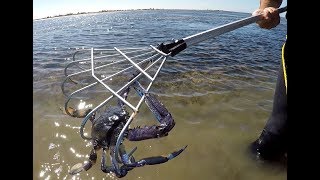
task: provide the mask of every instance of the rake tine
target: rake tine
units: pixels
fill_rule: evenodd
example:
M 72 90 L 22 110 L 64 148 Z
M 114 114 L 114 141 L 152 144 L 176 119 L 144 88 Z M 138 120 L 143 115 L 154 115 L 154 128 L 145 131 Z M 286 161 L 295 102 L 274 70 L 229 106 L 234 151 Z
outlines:
M 154 76 L 154 78 L 158 76 L 157 75 L 160 71 L 167 57 L 165 56 L 162 62 L 161 63 L 161 64 L 156 73 Z M 137 107 L 140 107 L 145 97 L 145 95 L 143 95 L 138 103 Z M 153 81 L 151 81 L 146 90 L 147 93 L 150 89 L 153 83 Z M 156 61 L 160 60 L 161 57 L 157 60 Z M 155 61 L 154 63 L 156 63 Z
M 65 90 L 64 86 L 68 79 L 72 81 L 72 82 L 76 84 L 80 84 L 80 82 L 76 81 L 71 79 L 72 76 L 74 76 L 87 72 L 91 71 L 91 69 L 87 69 L 87 70 L 82 71 L 67 75 L 67 76 L 63 82 L 61 86 L 62 91 L 65 96 L 68 96 Z M 122 60 L 99 66 L 94 68 L 95 69 L 99 69 L 105 67 L 122 62 L 126 61 L 126 59 Z M 159 55 L 160 54 L 155 54 L 150 57 L 139 62 L 136 64 L 141 64 L 143 62 L 150 60 L 155 57 Z M 66 69 L 73 64 L 78 63 L 76 62 L 81 62 L 84 60 L 79 60 L 72 62 L 67 65 L 65 69 L 65 75 L 67 74 Z M 145 55 L 152 53 L 153 52 L 148 52 L 146 53 L 132 57 L 132 59 L 135 58 L 141 57 Z M 131 69 L 134 66 L 130 66 L 130 67 L 125 69 L 118 73 L 118 74 L 127 70 Z M 110 78 L 114 76 L 114 75 L 110 76 L 109 76 L 103 79 L 103 81 Z M 90 83 L 89 87 L 92 87 Z M 117 75 L 116 73 L 115 75 Z
M 119 135 L 116 143 L 114 157 L 118 157 L 119 147 L 123 138 L 124 133 L 127 128 L 128 128 L 132 121 L 134 116 L 135 116 L 138 111 L 137 111 L 132 114 L 132 115 L 127 122 L 124 127 L 121 131 Z M 163 65 L 167 58 L 166 56 L 162 56 L 154 62 L 148 67 L 150 67 L 161 59 L 161 57 L 163 57 L 163 61 L 162 61 L 160 66 L 154 77 L 157 77 L 157 75 L 160 71 Z M 138 110 L 145 98 L 145 93 L 141 98 L 137 106 L 137 108 Z M 146 90 L 148 92 L 152 85 L 153 81 L 152 80 Z M 130 119 L 131 118 L 132 116 L 132 119 Z M 136 82 L 135 80 L 134 82 Z
M 69 76 L 72 76 L 77 75 L 85 72 L 89 72 L 90 70 L 91 69 L 86 69 L 79 67 L 84 71 L 81 71 L 76 73 L 70 74 L 68 75 L 67 72 L 67 68 L 74 64 L 81 62 L 88 61 L 92 60 L 90 59 L 92 58 L 84 58 L 86 59 L 76 60 L 68 64 L 65 68 L 64 72 L 65 76 L 71 77 Z M 98 59 L 112 57 L 120 56 L 121 58 L 121 54 L 115 54 L 113 55 L 109 55 L 96 57 L 93 59 Z M 145 55 L 152 53 L 153 52 L 149 52 L 142 54 L 132 57 L 133 58 L 139 57 Z M 103 65 L 95 67 L 95 69 L 100 69 L 100 68 L 108 66 L 108 64 L 104 65 Z M 114 62 L 115 63 L 117 63 L 125 61 L 126 60 L 122 60 Z M 129 53 L 138 52 L 140 51 L 131 51 L 133 52 L 129 52 Z
M 76 84 L 80 82 L 78 82 L 71 79 L 70 77 L 81 74 L 87 72 L 91 71 L 91 69 L 86 69 L 79 67 L 84 71 L 77 72 L 72 74 L 68 74 L 67 71 L 67 70 L 71 65 L 82 62 L 86 61 L 90 61 L 92 59 L 90 58 L 85 58 L 87 59 L 77 60 L 70 63 L 65 67 L 64 72 L 65 76 L 69 77 L 69 79 Z M 111 65 L 122 62 L 126 61 L 126 59 L 122 60 L 121 60 L 107 64 L 95 67 L 95 69 L 99 69 Z M 121 56 L 121 54 L 114 54 L 116 55 L 111 55 L 96 57 L 93 59 L 98 59 L 110 57 Z M 141 57 L 149 54 L 153 52 L 147 52 L 136 56 L 134 56 L 130 59 Z M 132 53 L 141 52 L 139 51 L 133 51 L 129 52 L 126 53 Z
M 83 120 L 80 129 L 80 134 L 82 138 L 87 140 L 91 140 L 91 137 L 86 137 L 83 132 L 83 129 L 85 125 L 88 120 L 92 115 L 95 112 L 104 105 L 111 100 L 114 96 L 114 94 L 110 96 L 97 106 L 89 113 L 87 115 Z M 117 94 L 134 83 L 141 75 L 142 77 L 142 73 L 139 73 L 139 74 L 135 76 L 128 82 L 117 91 L 115 93 Z M 159 57 L 158 59 L 148 66 L 145 70 L 147 70 L 153 66 L 156 63 L 161 59 Z M 140 107 L 141 103 L 137 106 L 138 109 Z M 149 88 L 151 87 L 149 84 Z M 129 122 L 128 125 L 130 124 Z M 134 109 L 136 109 L 135 107 Z M 123 135 L 123 132 L 122 133 Z M 120 134 L 121 136 L 121 133 Z
M 153 81 L 153 78 L 143 70 L 133 61 L 127 56 L 125 54 L 115 47 L 115 51 L 116 50 L 122 55 L 130 62 L 141 72 L 152 81 Z
M 68 98 L 68 99 L 66 103 L 65 104 L 65 108 L 67 108 L 67 104 L 73 95 L 84 90 L 94 86 L 98 84 L 98 82 L 95 82 L 84 87 L 76 91 L 75 91 L 68 96 L 65 91 L 64 89 L 64 85 L 65 83 L 68 79 L 68 76 L 63 82 L 61 87 L 64 95 L 69 97 Z M 102 81 L 104 81 L 111 78 L 116 75 L 121 73 L 132 68 L 133 66 L 133 65 L 120 71 L 109 76 L 102 79 Z M 156 54 L 148 58 L 143 60 L 136 64 L 141 64 L 145 62 L 149 61 L 153 58 L 159 55 L 160 54 Z M 124 59 L 123 61 L 125 61 Z

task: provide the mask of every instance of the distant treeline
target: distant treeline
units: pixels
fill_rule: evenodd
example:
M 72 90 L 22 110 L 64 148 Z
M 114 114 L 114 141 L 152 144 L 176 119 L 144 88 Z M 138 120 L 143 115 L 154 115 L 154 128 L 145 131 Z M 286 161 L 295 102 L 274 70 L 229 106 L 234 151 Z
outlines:
M 96 12 L 83 12 L 73 13 L 69 13 L 61 15 L 48 16 L 44 18 L 40 18 L 40 19 L 44 19 L 57 17 L 68 16 L 72 15 L 87 14 L 94 13 L 109 12 L 123 11 L 127 11 L 140 10 L 159 10 L 161 9 L 150 8 L 148 9 L 134 9 L 118 10 L 103 10 Z

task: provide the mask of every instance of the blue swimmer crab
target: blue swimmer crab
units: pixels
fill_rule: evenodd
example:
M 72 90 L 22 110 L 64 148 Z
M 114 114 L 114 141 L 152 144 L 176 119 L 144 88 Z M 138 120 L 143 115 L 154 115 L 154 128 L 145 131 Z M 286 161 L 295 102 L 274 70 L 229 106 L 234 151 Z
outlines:
M 96 152 L 102 148 L 101 170 L 106 173 L 113 172 L 119 178 L 123 177 L 132 169 L 146 165 L 152 165 L 164 163 L 178 156 L 187 146 L 177 151 L 172 152 L 167 156 L 157 156 L 144 158 L 136 162 L 132 155 L 135 149 L 128 153 L 126 151 L 123 143 L 121 142 L 119 149 L 119 153 L 121 160 L 117 157 L 113 158 L 112 154 L 115 150 L 115 146 L 120 133 L 129 118 L 129 114 L 125 109 L 124 103 L 120 100 L 118 100 L 118 106 L 110 106 L 100 117 L 96 118 L 94 113 L 90 119 L 92 123 L 91 134 L 93 147 L 90 153 L 89 159 L 83 166 L 80 162 L 72 167 L 69 173 L 72 175 L 88 170 L 96 163 L 97 157 Z M 175 126 L 175 122 L 171 114 L 155 96 L 149 93 L 144 93 L 145 91 L 138 81 L 133 86 L 134 88 L 140 96 L 145 95 L 145 102 L 150 110 L 153 112 L 160 124 L 161 125 L 155 125 L 142 127 L 128 128 L 125 132 L 124 137 L 130 141 L 138 141 L 167 136 L 170 130 Z M 110 150 L 110 156 L 112 164 L 111 166 L 106 166 L 106 154 L 107 150 Z M 124 91 L 121 96 L 126 99 L 130 89 L 130 87 Z M 120 167 L 117 166 L 117 162 L 124 164 Z

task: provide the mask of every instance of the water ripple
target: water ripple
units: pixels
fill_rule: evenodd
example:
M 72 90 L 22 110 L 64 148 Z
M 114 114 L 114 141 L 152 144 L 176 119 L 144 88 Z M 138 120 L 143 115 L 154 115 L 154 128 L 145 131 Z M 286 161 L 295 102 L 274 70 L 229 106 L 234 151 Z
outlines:
M 148 141 L 138 142 L 137 157 L 143 157 L 147 154 L 152 156 L 171 151 L 178 146 L 185 144 L 190 145 L 180 157 L 163 165 L 133 169 L 124 179 L 167 179 L 167 174 L 171 174 L 174 179 L 247 179 L 251 177 L 255 179 L 273 179 L 280 176 L 280 179 L 285 179 L 283 173 L 272 171 L 262 171 L 243 157 L 242 151 L 244 144 L 255 138 L 272 108 L 272 99 L 275 83 L 280 65 L 281 47 L 285 39 L 286 29 L 286 19 L 281 19 L 280 25 L 268 31 L 262 30 L 254 24 L 230 32 L 189 47 L 173 58 L 167 60 L 152 87 L 151 92 L 157 94 L 175 118 L 176 126 L 168 137 Z M 70 16 L 33 21 L 33 56 L 34 140 L 34 179 L 117 179 L 113 173 L 106 174 L 101 172 L 99 163 L 88 171 L 80 175 L 72 176 L 68 174 L 71 166 L 79 162 L 88 160 L 88 155 L 92 146 L 92 142 L 81 139 L 79 131 L 82 118 L 73 119 L 62 113 L 59 108 L 64 105 L 65 99 L 61 90 L 61 84 L 64 79 L 64 68 L 72 59 L 73 53 L 77 50 L 91 48 L 136 47 L 144 47 L 183 38 L 193 34 L 249 16 L 251 14 L 220 11 L 166 10 L 142 11 L 126 11 Z M 135 122 L 144 122 L 142 117 L 149 115 L 146 119 L 153 118 L 152 114 L 144 114 L 144 108 Z M 92 93 L 87 93 L 93 97 L 101 100 L 100 96 Z M 105 90 L 98 89 L 93 92 L 105 94 Z M 86 128 L 85 135 L 90 134 L 90 128 Z M 129 146 L 136 146 L 136 143 L 128 142 Z M 193 170 L 181 172 L 177 166 L 181 169 Z

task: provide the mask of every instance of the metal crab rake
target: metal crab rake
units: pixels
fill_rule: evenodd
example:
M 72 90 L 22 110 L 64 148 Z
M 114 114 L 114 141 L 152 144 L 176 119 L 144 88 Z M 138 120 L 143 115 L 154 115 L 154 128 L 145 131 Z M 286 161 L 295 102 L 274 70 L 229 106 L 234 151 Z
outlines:
M 69 110 L 69 102 L 74 99 L 79 99 L 78 95 L 99 85 L 103 87 L 102 91 L 109 92 L 111 95 L 87 113 L 83 113 L 84 118 L 80 127 L 80 134 L 83 139 L 90 140 L 93 138 L 86 136 L 83 130 L 88 120 L 100 109 L 114 98 L 121 100 L 126 105 L 130 108 L 133 112 L 119 135 L 113 157 L 118 162 L 112 162 L 117 171 L 120 168 L 118 163 L 122 163 L 118 155 L 119 151 L 119 147 L 122 141 L 124 133 L 138 112 L 141 105 L 145 98 L 145 93 L 149 91 L 152 85 L 170 53 L 167 54 L 163 52 L 151 45 L 149 48 L 132 48 L 120 49 L 115 47 L 114 49 L 93 49 L 95 48 L 79 50 L 75 54 L 74 52 L 73 61 L 67 65 L 64 72 L 65 72 L 66 77 L 61 86 L 63 93 L 66 97 L 65 107 L 65 112 L 69 115 L 75 117 L 83 117 L 71 113 Z M 138 94 L 139 97 L 139 101 L 130 101 L 122 97 L 120 94 L 134 83 L 143 80 L 146 88 L 142 88 L 143 93 Z M 121 86 L 113 86 L 107 81 L 122 74 L 126 74 L 123 79 L 125 84 Z M 77 89 L 70 94 L 66 89 L 67 84 L 71 82 L 71 84 L 77 85 Z M 79 75 L 87 78 L 92 77 L 90 81 L 80 81 L 76 79 Z M 81 57 L 80 53 L 87 55 L 90 51 L 90 57 L 77 60 L 77 54 Z M 128 155 L 129 158 L 136 149 L 135 147 Z M 104 72 L 108 70 L 108 74 Z M 80 98 L 84 98 L 81 95 Z
M 67 97 L 65 104 L 65 110 L 68 115 L 73 116 L 69 111 L 68 108 L 69 101 L 74 98 L 81 92 L 89 89 L 100 84 L 109 92 L 113 94 L 111 95 L 93 109 L 86 116 L 81 124 L 80 133 L 81 137 L 90 141 L 91 138 L 84 136 L 83 129 L 88 119 L 100 108 L 109 102 L 114 97 L 119 99 L 133 110 L 134 114 L 137 113 L 144 99 L 143 95 L 138 103 L 134 104 L 121 97 L 120 93 L 131 85 L 136 81 L 142 78 L 149 80 L 145 91 L 148 92 L 167 58 L 170 54 L 163 53 L 150 44 L 150 48 L 133 48 L 119 49 L 115 47 L 114 49 L 93 49 L 95 48 L 80 50 L 83 51 L 90 51 L 92 57 L 79 60 L 75 60 L 75 55 L 74 56 L 74 61 L 68 64 L 65 69 L 66 78 L 62 84 L 62 91 Z M 117 90 L 106 83 L 106 81 L 126 71 L 132 72 L 131 79 L 118 89 Z M 113 65 L 121 64 L 126 66 L 126 67 L 116 72 L 112 73 L 107 76 L 101 76 L 97 75 L 97 71 L 100 69 L 109 67 Z M 83 74 L 88 76 L 89 72 L 94 79 L 93 83 L 81 82 L 74 79 L 74 77 L 83 75 Z M 75 84 L 83 86 L 69 94 L 65 89 L 65 84 L 69 81 Z M 108 58 L 113 60 L 102 64 L 95 61 Z M 68 74 L 68 69 L 72 67 L 77 67 L 77 72 Z M 94 51 L 98 51 L 104 55 L 94 57 Z M 156 71 L 149 73 L 148 70 L 156 66 Z M 79 50 L 74 54 L 81 52 Z M 88 64 L 90 64 L 90 68 L 88 68 Z
M 102 91 L 111 93 L 109 97 L 105 98 L 102 102 L 91 110 L 83 119 L 80 129 L 80 134 L 82 138 L 89 140 L 92 138 L 84 136 L 83 128 L 90 117 L 99 109 L 115 98 L 119 99 L 133 111 L 129 119 L 122 130 L 117 140 L 114 155 L 114 159 L 121 163 L 118 156 L 119 152 L 119 147 L 123 139 L 124 133 L 138 112 L 141 105 L 145 98 L 145 93 L 148 93 L 153 83 L 156 79 L 165 62 L 169 56 L 173 57 L 174 56 L 188 47 L 199 43 L 203 41 L 250 24 L 255 22 L 259 19 L 261 15 L 257 15 L 246 18 L 192 35 L 182 39 L 170 42 L 166 44 L 162 43 L 155 47 L 151 45 L 146 48 L 125 48 L 123 49 L 114 47 L 114 49 L 85 49 L 77 51 L 73 56 L 73 61 L 66 66 L 65 71 L 66 78 L 63 82 L 61 87 L 64 94 L 67 98 L 65 104 L 65 112 L 71 116 L 75 116 L 69 112 L 68 107 L 70 100 L 81 97 L 80 94 L 99 85 L 103 87 Z M 146 88 L 142 89 L 145 91 L 137 102 L 131 101 L 123 98 L 120 94 L 134 83 L 138 81 L 143 81 Z M 107 81 L 122 74 L 126 74 L 126 78 L 122 79 L 116 82 L 125 82 L 125 84 L 120 86 L 114 86 Z M 66 91 L 66 84 L 70 83 L 78 86 L 75 90 L 70 93 Z M 80 58 L 80 60 L 76 60 L 76 56 L 81 57 L 84 52 L 90 53 L 89 57 Z M 285 12 L 288 7 L 278 8 L 279 13 Z M 136 149 L 135 147 L 128 155 L 131 155 Z M 81 118 L 81 113 L 77 115 Z M 72 68 L 74 72 L 70 73 Z M 107 71 L 109 73 L 105 75 Z M 79 79 L 76 77 L 82 77 Z

